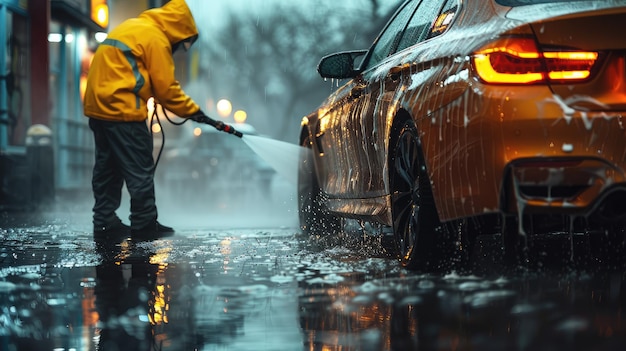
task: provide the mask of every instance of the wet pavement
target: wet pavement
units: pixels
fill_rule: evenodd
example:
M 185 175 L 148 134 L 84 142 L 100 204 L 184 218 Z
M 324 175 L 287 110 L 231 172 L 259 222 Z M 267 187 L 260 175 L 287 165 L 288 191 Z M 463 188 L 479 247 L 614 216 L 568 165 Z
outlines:
M 455 266 L 454 261 L 444 273 L 407 272 L 384 253 L 377 238 L 354 232 L 331 244 L 301 236 L 293 220 L 293 212 L 284 211 L 282 221 L 268 221 L 268 216 L 228 218 L 219 214 L 192 215 L 202 221 L 182 220 L 176 223 L 177 234 L 172 238 L 147 242 L 122 241 L 96 244 L 91 236 L 88 215 L 77 210 L 26 216 L 2 213 L 0 229 L 0 350 L 373 350 L 622 350 L 626 348 L 626 276 L 623 261 L 610 256 L 624 252 L 613 249 L 585 250 L 584 261 L 569 262 L 568 235 L 557 235 L 533 247 L 533 265 L 525 270 L 503 268 L 497 236 L 481 236 L 472 268 Z M 591 239 L 577 236 L 576 243 L 590 249 L 602 237 Z

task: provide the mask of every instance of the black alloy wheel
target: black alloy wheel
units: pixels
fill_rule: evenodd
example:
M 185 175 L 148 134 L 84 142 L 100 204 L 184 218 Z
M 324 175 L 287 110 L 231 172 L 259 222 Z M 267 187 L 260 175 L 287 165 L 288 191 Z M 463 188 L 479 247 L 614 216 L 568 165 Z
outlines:
M 440 226 L 429 179 L 427 174 L 415 124 L 412 120 L 406 120 L 397 130 L 397 136 L 391 143 L 390 176 L 391 201 L 394 235 L 399 256 L 402 266 L 411 269 L 430 269 L 437 268 L 441 257 L 437 252 L 437 235 L 442 233 L 436 231 Z

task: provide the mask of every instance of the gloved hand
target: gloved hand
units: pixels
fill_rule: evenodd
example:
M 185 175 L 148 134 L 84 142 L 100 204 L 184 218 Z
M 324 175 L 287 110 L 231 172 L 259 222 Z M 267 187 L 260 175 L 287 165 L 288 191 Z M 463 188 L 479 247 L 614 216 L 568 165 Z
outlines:
M 201 123 L 208 124 L 214 127 L 219 130 L 223 130 L 224 123 L 220 121 L 215 120 L 208 116 L 201 110 L 199 110 L 199 111 L 192 115 L 188 117 L 196 122 Z

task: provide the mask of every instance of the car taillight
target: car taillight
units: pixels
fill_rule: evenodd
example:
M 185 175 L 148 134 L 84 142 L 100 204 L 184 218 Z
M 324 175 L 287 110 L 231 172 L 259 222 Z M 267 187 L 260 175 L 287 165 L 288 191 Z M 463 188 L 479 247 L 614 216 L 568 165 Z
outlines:
M 479 78 L 488 83 L 513 84 L 533 84 L 551 82 L 573 82 L 585 80 L 591 75 L 591 71 L 598 58 L 598 52 L 574 51 L 540 51 L 532 38 L 518 37 L 498 39 L 483 47 L 472 56 L 472 61 Z

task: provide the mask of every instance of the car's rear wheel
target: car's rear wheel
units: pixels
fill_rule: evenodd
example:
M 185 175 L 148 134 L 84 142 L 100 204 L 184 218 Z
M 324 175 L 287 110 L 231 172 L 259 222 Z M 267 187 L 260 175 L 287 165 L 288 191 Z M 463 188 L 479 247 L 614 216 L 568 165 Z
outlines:
M 392 216 L 395 241 L 401 263 L 405 267 L 411 269 L 436 269 L 441 262 L 441 252 L 442 242 L 438 243 L 443 237 L 430 183 L 428 178 L 415 124 L 412 120 L 406 120 L 394 129 L 390 157 L 390 183 Z
M 304 234 L 311 235 L 333 235 L 339 233 L 341 226 L 341 218 L 330 213 L 324 203 L 324 195 L 320 188 L 318 180 L 314 168 L 312 151 L 310 152 L 301 152 L 298 177 L 298 203 L 300 227 Z M 309 137 L 304 137 L 300 145 L 310 150 L 311 144 Z

